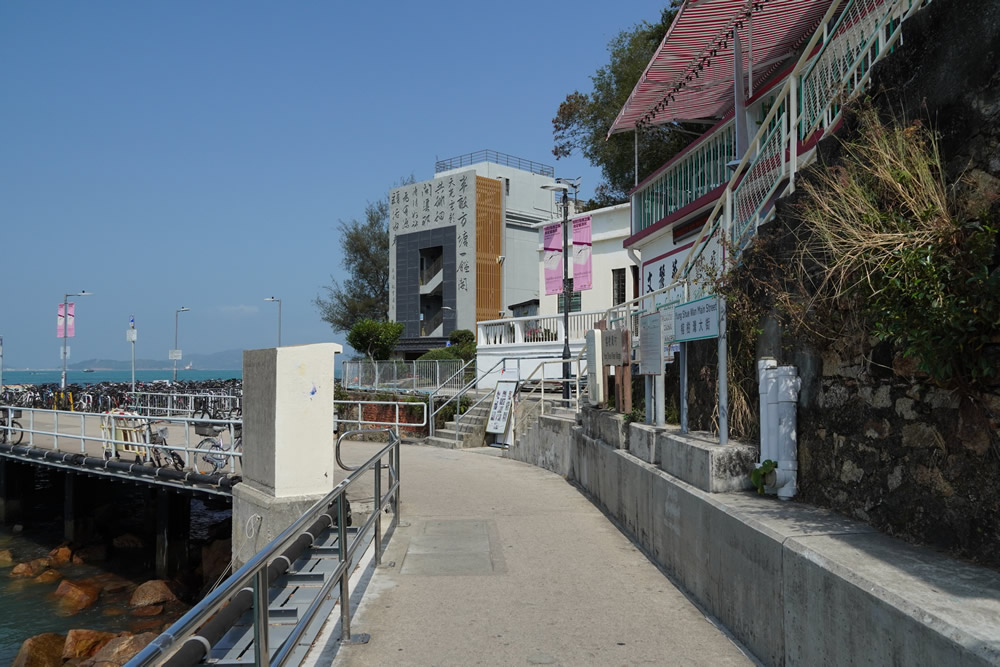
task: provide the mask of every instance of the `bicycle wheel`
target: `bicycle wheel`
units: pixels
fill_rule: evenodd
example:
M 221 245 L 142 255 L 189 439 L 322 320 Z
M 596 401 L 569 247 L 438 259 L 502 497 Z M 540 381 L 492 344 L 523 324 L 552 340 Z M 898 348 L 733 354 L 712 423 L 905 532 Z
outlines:
M 209 437 L 202 440 L 197 446 L 197 450 L 194 455 L 194 462 L 195 468 L 199 473 L 209 475 L 217 472 L 228 464 L 229 456 L 222 448 L 214 438 Z
M 15 420 L 11 420 L 8 442 L 13 445 L 19 445 L 22 441 L 24 433 L 19 422 Z

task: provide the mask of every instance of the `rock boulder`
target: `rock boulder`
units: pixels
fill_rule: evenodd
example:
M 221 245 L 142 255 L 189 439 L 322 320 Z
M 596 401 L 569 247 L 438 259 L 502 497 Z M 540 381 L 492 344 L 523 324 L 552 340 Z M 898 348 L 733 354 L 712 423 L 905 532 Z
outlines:
M 86 658 L 91 657 L 110 641 L 116 637 L 114 633 L 83 629 L 72 629 L 67 634 L 62 652 L 62 658 L 66 660 L 77 658 Z
M 13 566 L 14 562 L 12 554 L 9 549 L 0 549 L 0 568 L 4 568 Z
M 80 663 L 80 667 L 119 667 L 125 664 L 148 644 L 155 639 L 157 635 L 151 632 L 135 635 L 124 633 L 111 640 L 91 658 Z
M 60 572 L 54 569 L 47 569 L 33 579 L 34 582 L 42 584 L 52 583 L 62 578 L 63 576 Z
M 36 577 L 50 567 L 50 561 L 48 558 L 40 558 L 30 561 L 17 564 L 9 574 L 13 577 Z
M 100 588 L 91 583 L 84 581 L 63 580 L 54 593 L 58 603 L 59 611 L 64 615 L 73 615 L 95 604 L 100 594 Z
M 150 580 L 139 586 L 132 595 L 130 602 L 131 606 L 136 607 L 159 604 L 177 600 L 177 598 L 164 580 Z
M 62 652 L 65 641 L 65 636 L 54 633 L 44 633 L 27 639 L 23 642 L 17 655 L 12 663 L 12 667 L 61 667 L 63 663 Z

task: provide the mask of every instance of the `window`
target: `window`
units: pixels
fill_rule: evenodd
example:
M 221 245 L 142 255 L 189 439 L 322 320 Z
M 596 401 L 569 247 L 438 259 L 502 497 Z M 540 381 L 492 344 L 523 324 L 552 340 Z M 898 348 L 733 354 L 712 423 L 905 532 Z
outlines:
M 581 312 L 581 291 L 575 291 L 571 294 L 570 307 L 570 312 Z M 558 313 L 562 314 L 564 311 L 564 294 L 560 293 L 558 296 Z
M 612 269 L 613 304 L 611 304 L 616 306 L 625 302 L 626 300 L 626 293 L 625 268 Z

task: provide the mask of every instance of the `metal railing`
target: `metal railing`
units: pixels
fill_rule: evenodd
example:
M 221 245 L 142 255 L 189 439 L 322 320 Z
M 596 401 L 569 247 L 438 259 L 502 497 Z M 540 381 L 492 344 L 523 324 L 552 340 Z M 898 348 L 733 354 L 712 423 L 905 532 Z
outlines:
M 434 418 L 447 404 L 456 401 L 455 416 L 455 437 L 456 443 L 459 438 L 462 422 L 473 409 L 495 394 L 495 387 L 485 395 L 481 397 L 462 414 L 461 409 L 461 398 L 489 376 L 493 374 L 506 372 L 508 362 L 515 362 L 520 381 L 520 369 L 522 361 L 537 362 L 528 377 L 532 378 L 541 368 L 542 376 L 540 381 L 544 384 L 544 366 L 558 363 L 558 373 L 562 375 L 562 365 L 566 362 L 561 358 L 543 358 L 503 357 L 492 366 L 478 375 L 464 390 L 451 397 L 434 410 L 429 419 L 429 434 L 434 435 Z M 579 407 L 580 379 L 587 376 L 581 365 L 581 360 L 586 348 L 584 347 L 578 354 L 575 361 L 577 368 L 576 376 L 565 380 L 561 378 L 553 380 L 561 385 L 565 382 L 576 383 L 577 393 L 576 403 Z
M 238 433 L 242 428 L 242 421 L 225 419 L 197 419 L 173 417 L 152 418 L 125 411 L 98 413 L 74 412 L 21 407 L 0 407 L 10 423 L 10 417 L 19 412 L 18 422 L 23 435 L 19 442 L 20 446 L 116 460 L 134 458 L 141 464 L 156 463 L 160 452 L 164 452 L 165 468 L 173 467 L 171 453 L 175 453 L 183 464 L 183 469 L 197 471 L 197 457 L 207 455 L 227 463 L 209 467 L 223 469 L 232 475 L 242 470 L 242 449 L 234 446 L 238 441 Z M 229 432 L 228 449 L 212 449 L 208 439 L 219 442 L 217 434 Z M 216 437 L 197 432 L 203 429 L 212 432 Z M 8 442 L 14 442 L 8 429 Z M 180 436 L 172 445 L 169 440 Z
M 435 162 L 435 174 L 450 170 L 483 162 L 490 162 L 545 176 L 554 177 L 554 168 L 548 165 L 491 150 L 486 149 Z
M 736 158 L 735 124 L 731 118 L 709 131 L 667 164 L 650 179 L 640 185 L 632 194 L 632 234 L 637 233 L 649 227 L 728 182 L 731 174 L 727 165 Z
M 422 401 L 379 401 L 357 400 L 334 400 L 335 431 L 339 430 L 340 423 L 357 425 L 356 431 L 362 430 L 362 426 L 391 426 L 396 434 L 400 436 L 400 428 L 423 429 L 427 424 L 427 404 Z M 365 407 L 374 406 L 377 411 L 379 406 L 393 406 L 394 421 L 385 421 L 364 419 Z M 401 408 L 407 416 L 414 410 L 420 409 L 421 420 L 417 422 L 411 421 L 401 421 Z M 353 409 L 353 415 L 349 414 L 349 409 Z
M 259 665 L 284 665 L 326 599 L 338 584 L 343 639 L 350 640 L 350 603 L 349 580 L 352 560 L 358 549 L 365 548 L 374 540 L 376 563 L 380 563 L 382 555 L 382 516 L 385 509 L 391 507 L 393 512 L 389 531 L 399 522 L 400 456 L 400 440 L 387 428 L 390 442 L 365 463 L 353 469 L 349 476 L 200 602 L 132 659 L 130 665 L 176 665 L 197 663 L 206 657 L 212 645 L 248 610 L 252 610 L 255 663 Z M 300 612 L 297 622 L 272 652 L 271 638 L 268 625 L 268 590 L 271 583 L 287 571 L 299 556 L 313 544 L 316 535 L 334 526 L 338 533 L 339 564 L 332 573 L 324 576 L 324 582 L 316 597 L 308 607 Z M 373 471 L 375 503 L 368 519 L 352 538 L 348 530 L 346 494 L 369 471 Z M 382 490 L 382 469 L 389 471 L 389 486 Z M 336 445 L 338 453 L 341 440 L 354 432 L 342 434 Z
M 440 308 L 435 315 L 428 320 L 421 322 L 421 332 L 423 336 L 432 336 L 437 329 L 437 328 L 441 326 L 443 322 L 444 310 Z
M 458 390 L 464 385 L 464 379 L 459 372 L 469 363 L 459 359 L 454 360 L 378 361 L 363 360 L 343 362 L 341 384 L 346 389 L 360 389 L 371 390 L 433 392 L 440 390 Z
M 564 338 L 564 330 L 563 315 L 538 315 L 477 322 L 477 345 L 485 347 L 508 345 L 522 343 L 563 342 Z M 595 323 L 607 316 L 605 311 L 590 311 L 586 312 L 569 313 L 569 337 L 571 341 L 580 341 L 584 339 L 587 331 L 594 328 Z
M 419 283 L 422 286 L 430 282 L 443 268 L 443 254 L 437 257 L 431 264 L 420 272 Z
M 142 392 L 129 392 L 129 409 L 146 416 L 160 417 L 189 416 L 202 412 L 219 417 L 240 414 L 242 409 L 242 395 L 214 394 L 209 393 L 193 394 Z
M 633 346 L 639 345 L 638 314 L 669 302 L 685 303 L 713 292 L 714 279 L 730 267 L 774 209 L 772 205 L 783 185 L 785 194 L 795 191 L 795 174 L 811 159 L 802 142 L 811 146 L 819 134 L 838 124 L 844 102 L 862 91 L 869 80 L 872 66 L 900 41 L 903 23 L 926 2 L 922 0 L 834 0 L 774 100 L 758 131 L 682 263 L 670 285 L 607 310 L 608 326 L 631 329 Z M 633 193 L 633 207 L 638 204 Z
M 519 394 L 518 404 L 519 410 L 515 423 L 515 429 L 522 425 L 538 411 L 544 416 L 546 401 L 564 403 L 566 408 L 572 408 L 579 412 L 582 401 L 582 390 L 586 389 L 589 379 L 589 368 L 584 366 L 586 348 L 583 348 L 573 361 L 576 366 L 576 374 L 570 378 L 546 378 L 544 369 L 546 365 L 559 364 L 561 372 L 562 360 L 554 361 L 549 360 L 541 363 L 522 382 L 521 387 L 529 386 L 537 373 L 541 370 L 541 376 L 534 380 L 534 384 L 527 392 L 522 388 Z M 562 386 L 568 383 L 575 391 L 575 397 L 571 391 L 570 399 L 562 398 Z M 557 392 L 551 392 L 546 396 L 546 384 L 557 386 Z

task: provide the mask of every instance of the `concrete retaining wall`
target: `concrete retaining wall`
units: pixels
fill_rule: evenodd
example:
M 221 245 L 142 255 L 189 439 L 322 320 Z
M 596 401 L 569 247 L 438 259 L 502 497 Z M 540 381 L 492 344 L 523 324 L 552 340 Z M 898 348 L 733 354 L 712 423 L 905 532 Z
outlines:
M 708 493 L 628 453 L 618 420 L 602 412 L 584 409 L 581 427 L 566 419 L 542 416 L 537 427 L 508 450 L 509 457 L 545 467 L 577 483 L 710 613 L 716 617 L 752 652 L 767 665 L 913 664 L 1000 665 L 1000 573 L 974 567 L 882 535 L 869 526 L 822 509 L 743 492 Z

